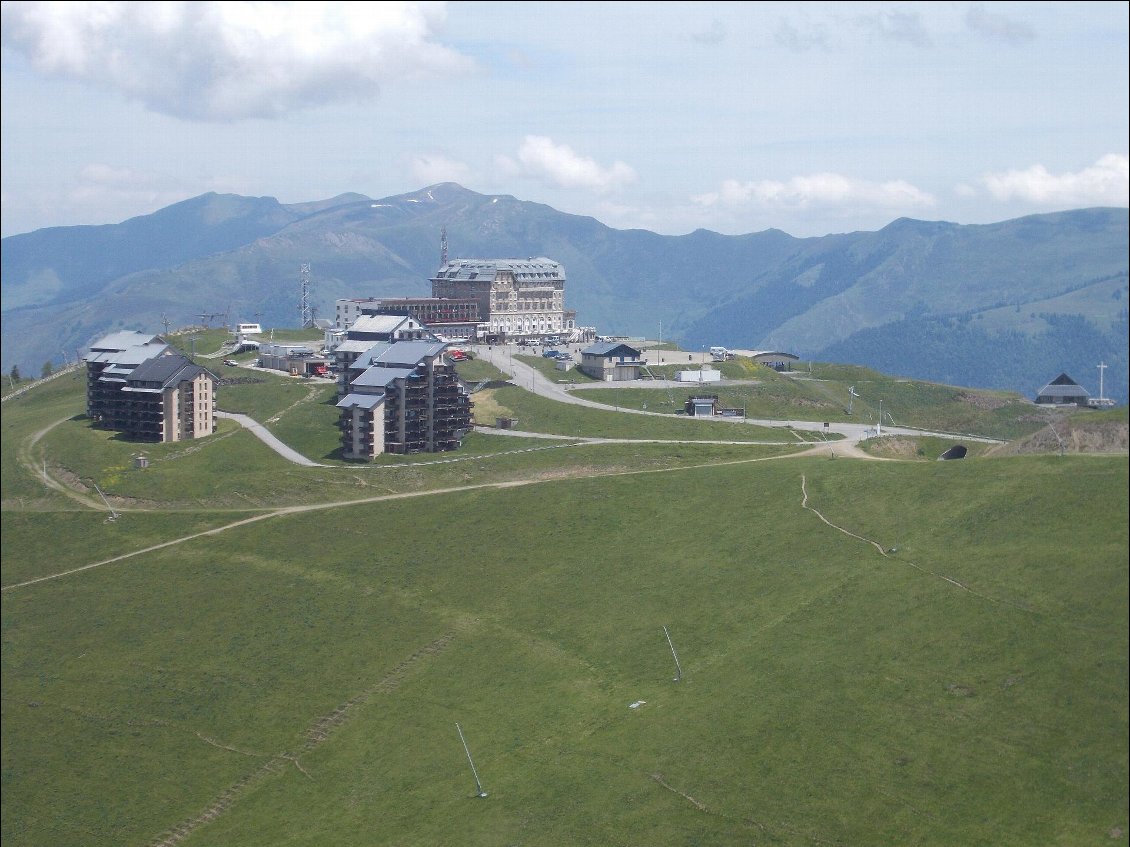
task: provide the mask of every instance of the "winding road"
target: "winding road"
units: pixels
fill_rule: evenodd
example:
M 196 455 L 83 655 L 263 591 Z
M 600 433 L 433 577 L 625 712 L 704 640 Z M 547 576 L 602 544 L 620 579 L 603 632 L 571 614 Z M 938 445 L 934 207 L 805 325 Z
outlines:
M 580 396 L 584 388 L 559 384 L 548 379 L 537 369 L 513 356 L 513 347 L 502 345 L 476 345 L 471 348 L 475 355 L 511 376 L 515 384 L 547 399 L 609 411 L 609 405 L 587 400 Z M 858 443 L 876 435 L 873 425 L 831 422 L 826 427 L 824 422 L 788 421 L 747 418 L 720 418 L 714 420 L 772 428 L 788 427 L 792 429 L 818 433 L 835 433 L 843 436 L 845 440 L 831 445 L 835 450 L 843 450 L 843 454 L 873 458 L 855 447 Z M 658 380 L 643 382 L 593 382 L 590 387 L 609 388 L 670 388 L 687 391 L 693 384 L 671 381 Z M 895 435 L 920 436 L 924 435 L 994 443 L 1000 443 L 993 439 L 891 426 L 882 428 L 884 433 Z M 670 417 L 669 413 L 621 408 L 617 411 L 632 414 Z M 530 437 L 539 437 L 539 433 L 520 433 Z

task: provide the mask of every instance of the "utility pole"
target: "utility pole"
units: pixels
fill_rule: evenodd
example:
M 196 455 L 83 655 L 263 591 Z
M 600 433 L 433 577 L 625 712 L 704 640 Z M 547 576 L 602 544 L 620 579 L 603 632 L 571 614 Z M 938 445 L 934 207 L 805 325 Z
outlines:
M 667 628 L 664 624 L 663 629 L 665 635 L 674 659 L 677 671 L 677 674 L 673 681 L 678 682 L 682 680 L 682 673 L 678 658 Z
M 463 746 L 471 768 L 476 786 L 477 796 L 483 798 L 488 795 L 483 789 L 473 762 L 469 749 L 462 732 L 460 725 L 456 722 L 456 728 Z

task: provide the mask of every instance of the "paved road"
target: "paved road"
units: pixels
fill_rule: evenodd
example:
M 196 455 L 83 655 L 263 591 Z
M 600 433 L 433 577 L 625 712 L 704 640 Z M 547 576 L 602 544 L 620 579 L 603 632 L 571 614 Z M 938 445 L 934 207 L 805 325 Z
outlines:
M 551 381 L 537 370 L 514 356 L 515 348 L 511 345 L 478 345 L 471 348 L 477 357 L 489 362 L 510 376 L 516 385 L 546 398 L 608 411 L 609 405 L 587 400 L 580 396 L 584 389 L 577 387 L 570 387 Z M 747 424 L 770 428 L 785 427 L 805 431 L 840 434 L 852 445 L 876 435 L 873 425 L 832 422 L 825 428 L 824 422 L 743 418 L 714 418 L 737 425 Z M 612 388 L 674 388 L 680 390 L 695 390 L 694 383 L 667 381 L 631 382 L 597 382 L 585 385 L 589 387 Z M 943 433 L 903 427 L 883 426 L 883 434 L 915 436 L 930 435 L 972 441 L 999 443 L 997 440 L 949 433 Z M 620 408 L 623 413 L 669 417 L 669 413 Z M 524 349 L 520 354 L 529 355 Z
M 251 432 L 273 450 L 280 455 L 293 463 L 308 467 L 328 467 L 328 466 L 312 461 L 291 448 L 277 438 L 261 424 L 244 415 L 240 414 L 216 411 L 216 417 L 234 420 Z
M 588 400 L 579 395 L 583 390 L 547 379 L 541 372 L 513 356 L 513 348 L 501 345 L 479 345 L 472 348 L 477 357 L 489 362 L 510 376 L 515 384 L 547 399 L 607 411 L 611 409 L 608 405 Z M 830 423 L 826 428 L 823 422 L 789 421 L 745 418 L 716 418 L 722 421 L 738 425 L 749 424 L 769 428 L 786 428 L 821 433 L 836 433 L 842 435 L 846 441 L 828 442 L 829 452 L 841 449 L 841 455 L 864 455 L 854 448 L 860 441 L 875 436 L 874 429 L 866 424 Z M 335 467 L 314 462 L 283 443 L 261 424 L 242 414 L 216 412 L 217 417 L 234 420 L 251 432 L 279 455 L 296 464 L 307 467 Z M 649 381 L 644 383 L 610 382 L 592 383 L 592 387 L 616 388 L 639 387 L 657 388 L 672 387 L 687 391 L 689 383 Z M 910 435 L 934 435 L 966 440 L 989 441 L 993 440 L 898 427 L 885 427 L 884 433 Z M 538 433 L 488 429 L 491 433 L 551 439 L 555 436 Z M 621 413 L 670 417 L 669 413 L 620 408 Z M 570 439 L 574 441 L 621 441 L 630 439 Z M 793 443 L 786 436 L 780 443 Z M 653 438 L 640 440 L 654 442 Z

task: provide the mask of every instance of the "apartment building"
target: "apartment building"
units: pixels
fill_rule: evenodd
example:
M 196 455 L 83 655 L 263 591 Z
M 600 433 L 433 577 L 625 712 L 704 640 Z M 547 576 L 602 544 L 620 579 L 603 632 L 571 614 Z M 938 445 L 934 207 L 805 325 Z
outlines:
M 339 420 L 344 458 L 369 460 L 383 453 L 441 452 L 458 448 L 463 437 L 471 428 L 471 402 L 468 390 L 459 378 L 454 366 L 443 357 L 444 342 L 426 341 L 377 342 L 344 366 L 339 384 L 341 416 Z
M 85 359 L 87 371 L 87 414 L 96 427 L 115 430 L 134 440 L 152 442 L 173 442 L 212 434 L 215 429 L 215 375 L 174 350 L 158 336 L 134 332 L 119 332 L 106 336 L 94 343 Z

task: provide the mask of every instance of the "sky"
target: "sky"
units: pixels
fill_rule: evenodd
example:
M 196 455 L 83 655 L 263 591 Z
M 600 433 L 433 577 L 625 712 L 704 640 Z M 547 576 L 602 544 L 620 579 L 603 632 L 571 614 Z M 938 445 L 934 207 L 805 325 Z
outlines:
M 800 237 L 879 229 L 899 217 L 979 224 L 1074 208 L 1129 205 L 1128 2 L 1108 2 L 713 3 L 3 2 L 0 101 L 0 228 L 5 236 L 56 226 L 117 223 L 208 192 L 274 197 L 285 204 L 315 201 L 354 191 L 379 200 L 450 180 L 485 195 L 508 195 L 595 218 L 611 227 L 680 235 L 702 228 L 733 235 L 775 228 Z

